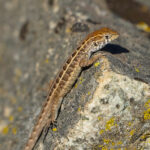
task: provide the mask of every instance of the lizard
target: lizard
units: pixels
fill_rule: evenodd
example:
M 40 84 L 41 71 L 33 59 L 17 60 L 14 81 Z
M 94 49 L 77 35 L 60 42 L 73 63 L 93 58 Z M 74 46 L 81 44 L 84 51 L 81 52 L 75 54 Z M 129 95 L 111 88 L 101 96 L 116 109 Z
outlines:
M 104 27 L 91 33 L 87 35 L 87 37 L 82 41 L 80 45 L 68 58 L 59 72 L 56 77 L 51 84 L 46 101 L 43 106 L 40 113 L 37 121 L 29 138 L 26 145 L 25 146 L 24 150 L 33 150 L 34 147 L 39 137 L 43 130 L 47 128 L 56 121 L 56 120 L 58 116 L 58 111 L 61 105 L 63 99 L 66 95 L 71 90 L 73 85 L 77 79 L 83 68 L 91 65 L 104 55 L 104 52 L 94 53 L 102 49 L 105 45 L 118 38 L 119 34 L 115 30 L 105 27 Z

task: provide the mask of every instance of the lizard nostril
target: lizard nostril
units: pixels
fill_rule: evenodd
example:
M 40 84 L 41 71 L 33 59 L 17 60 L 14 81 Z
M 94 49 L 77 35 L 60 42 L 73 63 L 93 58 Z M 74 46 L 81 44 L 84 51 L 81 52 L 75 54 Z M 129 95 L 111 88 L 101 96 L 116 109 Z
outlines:
M 109 39 L 109 36 L 107 35 L 104 37 L 107 39 Z

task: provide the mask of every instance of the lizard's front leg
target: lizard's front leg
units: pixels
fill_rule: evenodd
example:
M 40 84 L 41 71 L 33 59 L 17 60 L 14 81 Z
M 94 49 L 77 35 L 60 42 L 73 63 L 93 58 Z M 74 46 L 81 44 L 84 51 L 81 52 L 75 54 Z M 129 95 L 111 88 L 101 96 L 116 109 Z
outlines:
M 95 62 L 100 58 L 106 54 L 103 53 L 98 53 L 94 55 L 90 58 L 88 58 L 88 55 L 84 55 L 86 56 L 82 58 L 79 64 L 81 68 L 82 67 L 87 67 L 91 65 Z

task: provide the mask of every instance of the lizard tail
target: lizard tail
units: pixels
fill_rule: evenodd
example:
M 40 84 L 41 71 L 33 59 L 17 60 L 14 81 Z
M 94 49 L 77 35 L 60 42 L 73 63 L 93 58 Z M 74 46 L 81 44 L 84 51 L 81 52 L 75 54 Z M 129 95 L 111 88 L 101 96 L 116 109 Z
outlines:
M 39 136 L 43 130 L 43 129 L 45 125 L 44 123 L 40 122 L 40 119 L 35 126 L 31 134 L 29 139 L 28 140 L 24 149 L 25 150 L 32 150 L 34 147 L 39 137 Z

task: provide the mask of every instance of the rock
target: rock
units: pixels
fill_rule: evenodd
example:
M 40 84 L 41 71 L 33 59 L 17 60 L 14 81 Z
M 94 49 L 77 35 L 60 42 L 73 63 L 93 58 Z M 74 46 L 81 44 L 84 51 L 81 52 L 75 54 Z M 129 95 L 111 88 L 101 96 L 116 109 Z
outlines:
M 18 150 L 23 149 L 28 137 L 31 132 L 37 117 L 41 109 L 41 105 L 45 100 L 46 93 L 41 90 L 56 74 L 64 61 L 71 52 L 76 49 L 83 38 L 90 32 L 105 26 L 112 28 L 120 33 L 119 39 L 103 48 L 107 55 L 98 61 L 91 67 L 83 71 L 77 82 L 72 89 L 64 99 L 57 122 L 57 128 L 50 129 L 43 144 L 44 132 L 34 148 L 43 150 L 47 149 L 51 150 L 56 149 L 112 149 L 120 148 L 133 149 L 150 149 L 149 143 L 150 97 L 150 68 L 150 46 L 148 36 L 144 32 L 138 31 L 134 25 L 119 17 L 108 9 L 106 1 L 92 1 L 88 0 L 82 1 L 66 0 L 56 1 L 58 0 L 44 1 L 6 1 L 1 2 L 0 9 L 0 69 L 0 150 Z M 80 24 L 83 28 L 81 33 Z
M 110 149 L 125 148 L 127 149 L 135 147 L 140 149 L 145 147 L 141 142 L 145 136 L 145 131 L 149 131 L 149 121 L 148 121 L 150 117 L 149 113 L 150 105 L 150 86 L 143 82 L 135 80 L 135 79 L 121 73 L 115 72 L 112 68 L 117 66 L 111 66 L 116 64 L 114 62 L 109 62 L 107 58 L 105 58 L 100 61 L 100 69 L 95 69 L 98 71 L 94 71 L 94 67 L 89 69 L 93 72 L 92 77 L 88 76 L 88 72 L 85 73 L 85 81 L 81 84 L 87 87 L 92 87 L 89 89 L 80 89 L 85 92 L 83 92 L 78 100 L 79 105 L 77 111 L 78 117 L 76 120 L 76 114 L 72 116 L 71 103 L 66 109 L 66 111 L 61 111 L 60 117 L 58 120 L 62 118 L 63 127 L 60 126 L 59 130 L 63 130 L 65 136 L 58 136 L 54 141 L 52 145 L 54 145 L 55 149 L 99 149 L 101 148 L 106 149 Z M 64 100 L 66 104 L 70 101 L 69 96 Z M 73 117 L 75 121 L 74 125 L 70 125 Z M 68 115 L 68 117 L 64 119 L 63 117 Z M 94 76 L 96 78 L 94 82 L 93 81 Z M 63 128 L 66 126 L 67 129 Z M 68 120 L 70 121 L 68 125 Z M 77 84 L 81 82 L 79 81 Z

